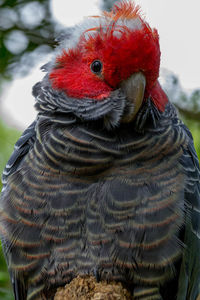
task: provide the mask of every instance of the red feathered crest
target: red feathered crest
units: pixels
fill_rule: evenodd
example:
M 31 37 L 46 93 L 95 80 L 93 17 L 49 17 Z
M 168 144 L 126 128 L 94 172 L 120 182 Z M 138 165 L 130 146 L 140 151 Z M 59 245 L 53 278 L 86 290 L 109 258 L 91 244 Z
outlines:
M 114 6 L 111 12 L 103 12 L 103 15 L 110 18 L 111 19 L 116 22 L 119 18 L 124 19 L 131 20 L 129 19 L 134 19 L 138 17 L 140 18 L 140 6 L 135 4 L 134 2 L 128 1 L 123 1 L 115 5 Z
M 72 48 L 64 49 L 61 55 L 57 59 L 57 68 L 51 72 L 50 77 L 54 87 L 65 91 L 68 95 L 79 98 L 90 97 L 88 98 L 102 99 L 108 95 L 112 90 L 117 88 L 120 82 L 126 79 L 134 73 L 141 72 L 145 75 L 146 81 L 146 97 L 150 95 L 159 109 L 163 110 L 167 100 L 163 97 L 161 98 L 160 87 L 157 81 L 159 75 L 160 59 L 160 55 L 159 38 L 157 30 L 151 28 L 141 15 L 139 6 L 130 1 L 123 1 L 113 6 L 112 12 L 103 12 L 101 16 L 97 16 L 90 19 L 78 27 L 79 33 L 74 36 L 79 36 L 76 43 Z M 101 74 L 97 75 L 91 72 L 90 65 L 96 60 L 101 61 L 102 66 Z

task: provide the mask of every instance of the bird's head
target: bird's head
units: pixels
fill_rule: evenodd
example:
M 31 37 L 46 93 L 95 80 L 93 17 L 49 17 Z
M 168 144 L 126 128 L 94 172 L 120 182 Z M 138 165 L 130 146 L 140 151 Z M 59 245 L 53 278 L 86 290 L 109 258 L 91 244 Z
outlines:
M 154 29 L 151 29 L 147 22 L 143 19 L 140 13 L 140 8 L 130 1 L 122 1 L 114 6 L 111 12 L 103 12 L 101 16 L 90 17 L 80 24 L 75 27 L 71 37 L 63 40 L 59 47 L 54 60 L 48 73 L 48 79 L 53 89 L 60 92 L 67 97 L 65 101 L 73 101 L 74 112 L 77 116 L 88 119 L 104 117 L 108 122 L 111 128 L 122 122 L 130 122 L 134 120 L 137 113 L 146 100 L 150 98 L 155 107 L 161 112 L 164 111 L 167 99 L 158 82 L 160 62 L 160 52 L 158 32 Z M 84 114 L 84 104 L 85 106 L 85 111 L 96 105 L 96 113 L 93 108 L 90 113 Z M 106 104 L 109 109 L 105 109 L 105 114 L 101 113 Z M 80 114 L 79 108 L 83 111 Z

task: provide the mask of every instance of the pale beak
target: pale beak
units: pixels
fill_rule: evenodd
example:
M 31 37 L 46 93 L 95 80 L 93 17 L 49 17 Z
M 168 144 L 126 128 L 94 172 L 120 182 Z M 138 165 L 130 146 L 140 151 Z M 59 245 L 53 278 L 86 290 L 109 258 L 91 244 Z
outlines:
M 125 122 L 126 123 L 131 122 L 135 117 L 143 102 L 144 94 L 145 90 L 146 82 L 145 76 L 140 72 L 139 72 L 132 75 L 127 79 L 121 82 L 120 87 L 126 95 L 127 97 L 127 107 L 125 111 L 124 115 L 121 120 L 121 122 Z

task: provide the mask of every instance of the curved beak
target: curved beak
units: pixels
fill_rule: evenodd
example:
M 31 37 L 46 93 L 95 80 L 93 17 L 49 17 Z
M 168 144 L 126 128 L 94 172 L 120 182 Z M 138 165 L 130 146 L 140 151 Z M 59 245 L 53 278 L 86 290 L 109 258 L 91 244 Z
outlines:
M 132 121 L 135 117 L 143 102 L 144 95 L 146 84 L 146 80 L 144 75 L 140 72 L 136 73 L 132 75 L 127 79 L 121 82 L 120 87 L 126 95 L 127 97 L 127 103 L 124 115 L 121 120 L 121 122 L 123 122 L 127 123 Z

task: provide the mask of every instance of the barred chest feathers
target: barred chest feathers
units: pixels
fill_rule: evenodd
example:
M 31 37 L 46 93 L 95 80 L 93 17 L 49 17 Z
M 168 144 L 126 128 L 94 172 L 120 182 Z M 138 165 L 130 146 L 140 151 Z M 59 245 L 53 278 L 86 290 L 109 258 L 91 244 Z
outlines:
M 155 128 L 149 128 L 145 134 L 135 132 L 126 125 L 122 126 L 115 131 L 102 130 L 98 131 L 99 123 L 94 126 L 89 123 L 62 125 L 41 118 L 37 127 L 37 139 L 34 147 L 27 157 L 25 163 L 31 172 L 27 172 L 25 167 L 27 188 L 32 182 L 41 193 L 40 181 L 43 180 L 42 189 L 43 197 L 46 203 L 41 216 L 41 225 L 48 211 L 49 216 L 42 233 L 42 240 L 55 242 L 54 253 L 56 269 L 61 268 L 60 259 L 68 261 L 67 275 L 71 276 L 70 270 L 78 274 L 88 272 L 95 267 L 100 273 L 101 278 L 121 280 L 125 278 L 146 284 L 154 284 L 161 283 L 173 276 L 173 264 L 180 258 L 182 246 L 178 239 L 178 235 L 183 221 L 183 205 L 185 177 L 180 164 L 178 162 L 183 153 L 180 144 L 187 143 L 187 136 L 181 131 L 169 124 Z M 35 206 L 36 202 L 30 193 L 30 207 Z

